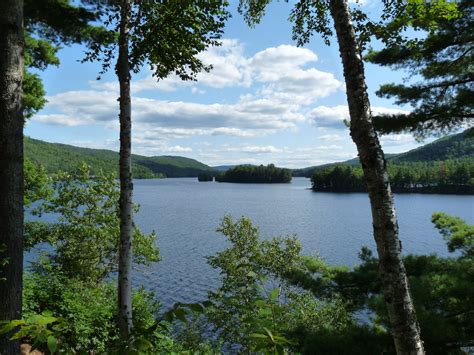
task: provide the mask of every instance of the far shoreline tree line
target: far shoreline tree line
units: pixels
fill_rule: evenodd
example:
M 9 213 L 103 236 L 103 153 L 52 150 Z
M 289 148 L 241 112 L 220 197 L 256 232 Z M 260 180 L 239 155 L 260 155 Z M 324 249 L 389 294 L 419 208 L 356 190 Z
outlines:
M 414 162 L 404 163 L 388 162 L 388 170 L 392 191 L 399 193 L 463 194 L 474 194 L 474 163 L 469 159 L 461 159 L 459 160 L 449 160 L 437 162 Z M 203 172 L 198 175 L 198 181 L 203 182 L 215 181 L 219 182 L 265 184 L 280 183 L 290 183 L 292 179 L 292 173 L 290 169 L 278 168 L 272 164 L 265 166 L 239 165 L 222 172 Z M 368 192 L 362 169 L 360 166 L 347 165 L 342 163 L 318 170 L 311 175 L 311 189 L 316 192 Z

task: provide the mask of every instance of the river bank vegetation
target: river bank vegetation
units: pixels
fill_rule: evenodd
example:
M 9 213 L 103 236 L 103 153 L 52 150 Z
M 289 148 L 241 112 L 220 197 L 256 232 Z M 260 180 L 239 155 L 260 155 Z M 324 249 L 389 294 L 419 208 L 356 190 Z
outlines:
M 165 309 L 155 300 L 155 296 L 138 285 L 133 293 L 134 331 L 131 343 L 123 343 L 115 325 L 117 291 L 111 278 L 117 267 L 118 187 L 113 175 L 101 173 L 92 175 L 89 166 L 81 165 L 74 173 L 62 172 L 50 178 L 41 167 L 28 163 L 26 206 L 35 206 L 31 212 L 39 218 L 26 224 L 25 250 L 36 250 L 39 256 L 24 273 L 23 320 L 3 323 L 0 334 L 19 326 L 16 336 L 43 351 L 54 353 L 119 352 L 126 348 L 131 353 L 163 353 L 193 351 L 216 352 L 232 349 L 242 352 L 282 353 L 345 352 L 350 348 L 352 353 L 394 353 L 377 267 L 378 261 L 369 249 L 361 248 L 360 264 L 354 267 L 328 265 L 322 258 L 302 254 L 302 247 L 296 236 L 262 239 L 257 227 L 247 218 L 234 219 L 224 216 L 218 230 L 229 242 L 229 247 L 208 258 L 208 264 L 222 274 L 221 284 L 199 303 L 181 304 Z M 457 353 L 472 345 L 474 325 L 471 306 L 474 287 L 474 227 L 457 218 L 441 213 L 434 213 L 431 221 L 445 240 L 451 256 L 409 255 L 404 257 L 426 349 L 433 354 Z M 133 243 L 136 265 L 160 262 L 155 234 L 145 235 L 135 228 Z M 44 222 L 41 216 L 48 213 L 57 214 L 57 222 Z M 53 247 L 44 248 L 45 242 Z

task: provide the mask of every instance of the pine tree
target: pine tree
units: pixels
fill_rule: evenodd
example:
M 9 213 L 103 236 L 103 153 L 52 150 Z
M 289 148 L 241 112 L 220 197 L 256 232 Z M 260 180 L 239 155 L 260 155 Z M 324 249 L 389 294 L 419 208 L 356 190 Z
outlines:
M 386 43 L 386 47 L 379 51 L 371 51 L 366 59 L 373 63 L 395 69 L 406 69 L 411 76 L 421 76 L 421 81 L 408 84 L 383 84 L 377 92 L 378 97 L 394 98 L 396 104 L 409 104 L 414 109 L 408 114 L 395 114 L 379 116 L 374 118 L 378 132 L 386 133 L 409 132 L 420 138 L 435 133 L 446 133 L 467 124 L 472 126 L 474 115 L 474 2 L 467 0 L 458 3 L 454 2 L 425 2 L 409 1 L 394 19 L 381 28 L 381 37 Z M 428 32 L 421 38 L 404 38 L 401 33 L 408 27 Z

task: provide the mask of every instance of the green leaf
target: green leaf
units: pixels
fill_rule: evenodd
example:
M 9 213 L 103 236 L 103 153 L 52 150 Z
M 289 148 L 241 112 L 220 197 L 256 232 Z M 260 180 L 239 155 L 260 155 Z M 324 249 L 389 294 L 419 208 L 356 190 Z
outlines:
M 272 300 L 277 300 L 280 294 L 280 290 L 277 288 L 276 288 L 270 293 L 269 298 Z
M 274 342 L 274 338 L 272 333 L 268 328 L 264 327 L 263 329 L 264 329 L 268 336 L 271 340 L 273 342 Z
M 49 351 L 53 354 L 57 351 L 58 347 L 57 341 L 55 337 L 51 336 L 48 336 L 47 340 L 47 344 Z
M 8 322 L 1 328 L 0 329 L 0 335 L 3 334 L 10 332 L 12 330 L 18 326 L 23 325 L 26 323 L 22 320 L 13 320 L 9 322 Z
M 259 333 L 252 333 L 251 335 L 250 333 L 250 338 L 259 339 L 267 339 L 268 337 L 267 335 Z
M 213 302 L 208 300 L 203 302 L 202 303 L 203 307 L 207 308 L 210 307 L 214 306 Z

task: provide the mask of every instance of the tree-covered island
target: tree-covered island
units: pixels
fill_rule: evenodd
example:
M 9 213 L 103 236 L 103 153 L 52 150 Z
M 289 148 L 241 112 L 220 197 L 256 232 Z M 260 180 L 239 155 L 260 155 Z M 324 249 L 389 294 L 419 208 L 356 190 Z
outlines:
M 291 171 L 288 169 L 275 167 L 272 163 L 266 166 L 262 165 L 258 166 L 244 165 L 240 165 L 221 173 L 216 176 L 216 181 L 219 182 L 246 183 L 290 183 L 292 178 Z
M 212 182 L 213 180 L 214 179 L 212 174 L 207 172 L 203 172 L 199 174 L 198 175 L 198 181 L 201 182 Z

